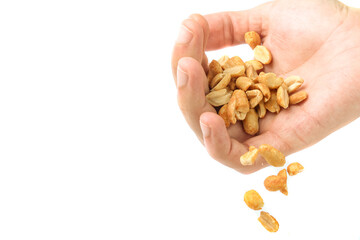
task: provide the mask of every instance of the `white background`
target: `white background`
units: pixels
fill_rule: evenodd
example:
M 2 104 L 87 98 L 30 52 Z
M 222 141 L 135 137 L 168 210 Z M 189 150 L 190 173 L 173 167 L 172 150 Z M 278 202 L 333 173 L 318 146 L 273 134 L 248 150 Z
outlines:
M 0 1 L 0 240 L 22 239 L 181 239 L 360 239 L 359 203 L 360 161 L 357 139 L 360 133 L 360 118 L 312 147 L 288 157 L 287 162 L 300 161 L 304 166 L 306 171 L 288 180 L 289 196 L 267 192 L 262 184 L 265 177 L 276 173 L 280 169 L 268 168 L 251 175 L 242 175 L 212 160 L 185 122 L 177 106 L 176 91 L 171 72 L 170 63 L 171 52 L 181 21 L 193 13 L 205 14 L 220 11 L 248 9 L 266 1 L 196 1 L 192 0 L 174 1 L 66 1 Z M 257 220 L 259 213 L 249 209 L 243 202 L 243 192 L 255 188 L 265 199 L 265 209 L 277 218 L 281 229 L 276 233 L 267 233 Z M 248 48 L 238 47 L 209 53 L 209 60 L 224 54 L 252 57 Z M 358 1 L 346 0 L 347 5 L 360 7 Z

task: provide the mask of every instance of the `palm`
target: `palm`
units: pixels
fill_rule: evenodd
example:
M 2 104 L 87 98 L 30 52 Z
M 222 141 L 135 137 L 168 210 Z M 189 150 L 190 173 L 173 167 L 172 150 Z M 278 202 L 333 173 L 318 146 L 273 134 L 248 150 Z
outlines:
M 260 134 L 271 132 L 276 135 L 283 146 L 284 151 L 288 154 L 301 149 L 321 139 L 333 131 L 350 121 L 352 109 L 358 107 L 353 104 L 356 88 L 360 84 L 354 80 L 359 79 L 360 75 L 355 68 L 360 65 L 360 59 L 354 50 L 359 43 L 348 41 L 342 33 L 346 27 L 347 12 L 336 2 L 324 5 L 324 1 L 309 1 L 305 4 L 301 1 L 294 1 L 290 9 L 287 1 L 277 1 L 272 6 L 272 13 L 269 19 L 268 31 L 263 39 L 264 45 L 270 49 L 273 55 L 273 63 L 266 67 L 266 71 L 270 71 L 284 76 L 299 75 L 305 79 L 305 83 L 302 88 L 308 92 L 310 98 L 305 102 L 297 106 L 293 106 L 277 115 L 270 114 L 260 121 Z M 248 140 L 248 137 L 238 136 L 239 127 L 230 128 L 230 134 L 236 137 L 241 141 Z

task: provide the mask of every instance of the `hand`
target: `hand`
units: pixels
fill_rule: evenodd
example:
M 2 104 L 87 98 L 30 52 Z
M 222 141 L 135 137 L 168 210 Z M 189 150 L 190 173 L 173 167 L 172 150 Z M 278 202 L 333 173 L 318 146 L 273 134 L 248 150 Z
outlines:
M 181 27 L 182 34 L 175 45 L 172 58 L 172 66 L 174 77 L 178 90 L 178 103 L 188 123 L 212 157 L 222 163 L 243 173 L 251 173 L 267 165 L 262 160 L 251 166 L 242 166 L 239 160 L 240 156 L 247 151 L 250 145 L 258 146 L 265 143 L 272 145 L 287 155 L 305 148 L 319 141 L 331 133 L 359 117 L 360 113 L 360 74 L 358 70 L 360 63 L 360 11 L 346 6 L 336 0 L 277 0 L 247 11 L 218 13 L 205 16 L 195 15 L 184 21 Z M 301 104 L 294 105 L 276 115 L 268 112 L 265 118 L 260 120 L 260 130 L 257 136 L 251 137 L 244 132 L 239 122 L 227 129 L 221 117 L 217 115 L 215 109 L 206 102 L 205 95 L 208 91 L 206 74 L 208 62 L 204 52 L 244 43 L 244 34 L 248 31 L 256 31 L 261 35 L 263 43 L 273 54 L 273 62 L 265 67 L 265 72 L 273 72 L 281 76 L 300 75 L 305 81 L 302 89 L 308 92 L 309 98 Z

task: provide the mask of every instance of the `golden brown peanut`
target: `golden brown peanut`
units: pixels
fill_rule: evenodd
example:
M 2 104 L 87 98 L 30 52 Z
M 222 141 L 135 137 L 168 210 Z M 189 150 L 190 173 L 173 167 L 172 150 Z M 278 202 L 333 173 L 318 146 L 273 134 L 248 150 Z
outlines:
M 265 188 L 269 191 L 279 191 L 285 195 L 287 196 L 288 195 L 287 182 L 287 176 L 286 169 L 282 169 L 284 170 L 279 171 L 278 175 L 274 175 L 270 176 L 265 179 L 264 184 Z
M 224 70 L 224 67 L 223 67 L 225 64 L 230 58 L 226 55 L 222 56 L 218 61 L 218 62 L 221 66 Z
M 237 78 L 232 78 L 228 86 L 230 90 L 236 90 L 236 81 L 235 83 L 236 79 Z
M 260 101 L 256 109 L 259 117 L 260 119 L 264 118 L 266 114 L 266 110 L 264 102 L 264 100 Z
M 263 68 L 263 64 L 260 62 L 256 60 L 248 60 L 250 61 L 246 61 L 245 64 L 246 68 L 247 68 L 251 65 L 253 66 L 256 71 L 262 70 Z
M 295 93 L 291 95 L 290 94 L 289 100 L 290 104 L 296 104 L 302 102 L 304 100 L 308 97 L 307 93 L 304 91 L 300 91 Z
M 224 76 L 216 86 L 211 89 L 211 91 L 215 91 L 226 88 L 230 82 L 231 80 L 231 75 L 227 73 L 227 74 L 224 75 Z
M 273 73 L 260 73 L 259 78 L 258 76 L 258 81 L 261 83 L 265 84 L 270 89 L 276 89 L 280 87 L 283 83 L 283 78 L 275 76 L 277 75 Z
M 245 66 L 233 66 L 235 67 L 231 67 L 224 70 L 225 75 L 226 74 L 228 73 L 232 76 L 230 77 L 239 77 L 244 75 L 245 73 Z
M 220 109 L 218 113 L 218 115 L 222 117 L 227 128 L 228 127 L 230 126 L 230 122 L 227 116 L 227 104 L 226 104 L 224 105 L 220 108 Z
M 241 90 L 235 90 L 232 95 L 228 103 L 227 111 L 228 117 L 228 118 L 232 124 L 235 124 L 236 122 L 236 111 L 244 113 L 247 113 L 249 110 L 249 103 L 245 92 Z
M 255 108 L 258 104 L 263 98 L 263 96 L 260 90 L 254 89 L 256 90 L 250 90 L 246 91 L 247 96 L 249 100 L 250 106 L 250 108 Z
M 280 111 L 280 107 L 277 102 L 277 92 L 275 91 L 271 91 L 271 96 L 269 100 L 270 101 L 265 102 L 265 108 L 269 111 L 273 113 L 279 113 Z
M 248 65 L 250 66 L 246 68 L 246 76 L 252 80 L 253 82 L 257 82 L 258 75 L 256 71 L 252 65 Z
M 293 176 L 303 171 L 304 169 L 304 168 L 300 163 L 296 162 L 289 164 L 287 168 L 287 171 L 290 176 Z
M 245 132 L 251 135 L 255 135 L 259 130 L 259 127 L 258 116 L 255 110 L 254 109 L 250 109 L 245 118 L 243 121 L 243 127 Z
M 259 148 L 259 152 L 264 159 L 271 165 L 277 167 L 285 166 L 283 165 L 286 163 L 284 154 L 280 152 L 280 151 L 268 144 L 262 144 Z
M 248 113 L 244 113 L 237 111 L 235 111 L 235 116 L 237 120 L 244 120 L 247 114 Z
M 262 83 L 253 84 L 255 85 L 251 87 L 251 88 L 260 90 L 262 93 L 264 98 L 264 102 L 266 102 L 270 99 L 271 95 L 270 89 L 264 84 Z
M 263 208 L 264 204 L 263 200 L 259 194 L 259 193 L 254 190 L 248 190 L 244 195 L 244 201 L 248 207 L 254 210 L 259 210 Z
M 251 32 L 246 32 L 245 35 L 245 41 L 253 50 L 256 46 L 261 45 L 261 39 L 258 33 L 254 31 L 249 31 Z
M 259 45 L 255 47 L 254 52 L 254 56 L 255 60 L 257 60 L 263 64 L 270 64 L 272 60 L 272 56 L 270 51 L 264 46 Z
M 209 69 L 207 77 L 208 77 L 209 82 L 211 81 L 213 77 L 215 77 L 218 73 L 222 73 L 223 71 L 222 67 L 221 66 L 216 60 L 212 60 L 210 64 L 209 65 Z
M 209 86 L 211 90 L 213 88 L 224 78 L 225 74 L 223 73 L 218 73 L 217 75 L 212 78 L 209 82 Z
M 221 64 L 221 65 L 224 70 L 230 68 L 237 66 L 245 66 L 245 64 L 241 58 L 237 56 L 234 56 L 234 57 L 227 59 L 225 63 Z
M 260 216 L 258 219 L 265 229 L 270 232 L 277 232 L 279 228 L 279 224 L 275 218 L 268 213 L 263 211 L 261 211 Z
M 240 161 L 242 165 L 253 165 L 256 159 L 257 159 L 258 153 L 258 149 L 252 146 L 248 149 L 250 150 L 244 154 L 240 157 Z
M 233 91 L 231 91 L 228 89 L 220 89 L 222 90 L 212 91 L 206 95 L 206 98 L 209 103 L 210 104 L 215 107 L 221 106 L 229 102 L 231 97 L 233 93 Z
M 248 90 L 249 88 L 253 83 L 250 78 L 246 77 L 239 77 L 238 79 L 237 77 L 236 83 L 236 87 L 244 91 Z
M 300 88 L 304 81 L 300 76 L 290 76 L 284 80 L 284 82 L 288 88 L 288 93 L 290 94 L 294 92 L 299 88 Z
M 282 107 L 285 109 L 288 108 L 289 104 L 289 96 L 287 91 L 286 86 L 283 86 L 283 85 L 279 87 L 277 91 L 277 103 Z

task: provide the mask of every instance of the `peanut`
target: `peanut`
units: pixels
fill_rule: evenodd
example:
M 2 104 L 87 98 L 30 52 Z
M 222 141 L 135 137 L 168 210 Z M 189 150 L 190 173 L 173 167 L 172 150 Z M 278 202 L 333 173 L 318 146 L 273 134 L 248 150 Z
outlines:
M 224 74 L 224 76 L 218 83 L 211 91 L 214 91 L 226 88 L 229 84 L 231 80 L 231 76 L 228 72 L 227 74 Z M 215 78 L 217 76 L 216 74 Z
M 307 98 L 308 96 L 306 92 L 304 91 L 300 91 L 295 93 L 291 95 L 290 94 L 289 101 L 291 105 L 296 104 L 301 102 Z
M 283 79 L 281 77 L 277 77 L 276 74 L 272 73 L 260 73 L 259 78 L 258 76 L 258 81 L 261 83 L 265 84 L 270 89 L 275 89 L 279 88 L 282 84 L 283 83 Z
M 242 66 L 236 66 L 228 68 L 227 67 L 224 71 L 225 74 L 229 73 L 231 76 L 232 77 L 239 77 L 244 75 L 245 73 L 245 67 L 241 65 Z
M 206 95 L 206 99 L 211 105 L 215 107 L 224 105 L 224 104 L 228 103 L 233 93 L 233 91 L 231 91 L 228 89 L 220 89 L 222 90 L 212 91 Z
M 262 197 L 259 194 L 259 193 L 254 190 L 248 190 L 244 195 L 244 201 L 248 207 L 254 210 L 259 210 L 263 208 L 264 204 Z
M 270 64 L 272 60 L 272 56 L 270 51 L 264 46 L 259 45 L 255 47 L 254 52 L 254 56 L 255 60 L 257 60 L 263 64 Z
M 207 77 L 208 77 L 209 82 L 211 81 L 213 77 L 215 77 L 218 73 L 222 73 L 223 71 L 222 67 L 221 66 L 216 60 L 212 60 L 210 64 L 209 65 L 209 69 Z
M 286 86 L 283 85 L 281 86 L 277 89 L 277 103 L 282 107 L 285 109 L 288 108 L 289 104 L 289 96 L 287 91 Z
M 250 32 L 245 33 L 244 39 L 245 37 L 245 41 L 253 50 L 256 46 L 261 45 L 261 39 L 258 33 L 254 31 L 250 31 Z
M 258 71 L 262 69 L 263 69 L 263 64 L 260 62 L 256 60 L 248 60 L 250 61 L 246 61 L 245 64 L 246 68 L 247 68 L 251 65 L 253 66 L 256 71 Z
M 258 84 L 254 84 L 253 88 L 252 86 L 251 88 L 260 90 L 262 93 L 264 97 L 264 102 L 266 102 L 270 99 L 271 95 L 270 89 L 264 84 L 262 83 L 256 83 Z
M 232 95 L 228 103 L 227 111 L 228 117 L 228 118 L 232 124 L 235 124 L 236 122 L 236 116 L 235 111 L 246 113 L 249 111 L 249 103 L 247 99 L 247 97 L 244 91 L 240 90 L 235 90 Z
M 245 118 L 243 121 L 243 125 L 244 131 L 250 135 L 254 135 L 259 131 L 259 127 L 258 116 L 255 110 L 254 109 L 250 109 Z
M 219 109 L 218 114 L 224 121 L 226 127 L 229 127 L 230 125 L 230 121 L 227 114 L 227 107 L 228 105 L 226 104 L 224 105 Z
M 287 182 L 287 174 L 285 168 L 278 173 L 278 175 L 274 175 L 270 176 L 265 179 L 264 184 L 265 188 L 270 191 L 279 191 L 280 189 L 280 192 L 287 196 L 288 195 Z
M 259 117 L 260 119 L 264 118 L 266 114 L 266 110 L 264 102 L 264 100 L 260 101 L 256 109 Z
M 244 91 L 247 91 L 249 88 L 253 83 L 251 79 L 247 77 L 240 77 L 236 79 L 236 87 Z
M 246 91 L 247 96 L 250 101 L 249 100 L 250 104 L 250 108 L 255 108 L 258 104 L 263 98 L 262 92 L 260 90 L 254 89 L 256 90 L 250 90 Z
M 218 60 L 219 65 L 220 64 L 223 69 L 224 69 L 224 67 L 226 63 L 230 58 L 226 55 L 223 56 L 219 59 Z
M 253 82 L 257 82 L 258 75 L 256 71 L 253 66 L 254 65 L 249 65 L 246 69 L 246 76 L 252 80 Z
M 267 231 L 272 232 L 277 232 L 279 228 L 279 224 L 276 219 L 267 212 L 261 211 L 260 214 L 260 218 L 259 216 L 258 220 Z
M 288 88 L 288 93 L 290 94 L 294 92 L 299 88 L 300 88 L 304 81 L 301 77 L 297 76 L 290 76 L 284 80 L 284 82 Z
M 285 156 L 280 151 L 268 144 L 262 144 L 259 148 L 259 152 L 264 159 L 271 165 L 277 167 L 279 167 L 284 166 L 285 162 Z
M 304 167 L 299 163 L 298 162 L 294 162 L 294 163 L 289 164 L 287 168 L 287 173 L 288 171 L 289 176 L 293 176 L 303 171 L 304 169 Z
M 269 111 L 273 113 L 279 113 L 280 111 L 280 107 L 277 102 L 277 93 L 275 91 L 271 91 L 271 96 L 269 100 L 270 101 L 265 102 L 265 108 Z
M 258 155 L 258 149 L 252 146 L 251 145 L 248 152 L 244 154 L 240 157 L 240 161 L 242 165 L 253 165 Z

